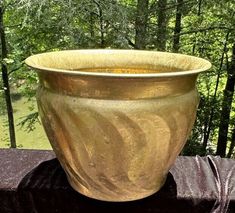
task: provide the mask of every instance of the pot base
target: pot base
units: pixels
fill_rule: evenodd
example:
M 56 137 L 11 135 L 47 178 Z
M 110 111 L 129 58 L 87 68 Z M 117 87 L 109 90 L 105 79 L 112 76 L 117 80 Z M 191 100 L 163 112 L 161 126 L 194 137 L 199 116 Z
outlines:
M 139 200 L 150 196 L 154 194 L 160 190 L 166 182 L 167 176 L 163 178 L 162 182 L 158 186 L 158 187 L 153 190 L 146 190 L 146 192 L 140 193 L 125 194 L 117 196 L 112 197 L 108 196 L 106 196 L 98 191 L 91 191 L 83 187 L 80 183 L 75 180 L 70 179 L 67 175 L 67 179 L 70 185 L 74 190 L 87 197 L 97 200 L 111 202 L 122 202 Z

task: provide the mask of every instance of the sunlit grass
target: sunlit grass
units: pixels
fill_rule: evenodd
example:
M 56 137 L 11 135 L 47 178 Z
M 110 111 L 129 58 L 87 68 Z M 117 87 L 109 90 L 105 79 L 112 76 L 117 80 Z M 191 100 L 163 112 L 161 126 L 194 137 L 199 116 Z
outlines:
M 18 148 L 29 149 L 51 149 L 51 147 L 45 133 L 41 124 L 36 122 L 35 126 L 35 130 L 28 132 L 17 124 L 23 119 L 21 118 L 31 113 L 30 108 L 31 106 L 35 106 L 35 112 L 37 109 L 35 100 L 28 102 L 26 98 L 21 98 L 21 99 L 13 102 L 14 117 L 16 128 L 16 138 L 17 146 Z M 8 148 L 10 147 L 9 134 L 8 132 L 7 117 L 5 114 L 4 116 L 0 116 L 0 148 Z

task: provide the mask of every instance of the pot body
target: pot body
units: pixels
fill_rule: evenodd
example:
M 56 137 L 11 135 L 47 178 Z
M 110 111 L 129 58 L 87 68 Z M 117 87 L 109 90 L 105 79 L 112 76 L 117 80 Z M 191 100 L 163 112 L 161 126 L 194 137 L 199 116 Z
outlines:
M 195 120 L 198 101 L 198 96 L 195 86 L 197 75 L 210 68 L 211 64 L 206 60 L 190 56 L 179 54 L 148 51 L 120 50 L 74 50 L 37 54 L 26 59 L 26 64 L 38 72 L 40 83 L 37 94 L 38 107 L 42 122 L 50 142 L 59 160 L 67 175 L 68 180 L 73 188 L 86 196 L 105 201 L 126 201 L 140 199 L 150 195 L 159 190 L 164 183 L 168 172 L 185 143 Z
M 150 195 L 159 190 L 164 183 L 168 172 L 183 147 L 192 128 L 195 119 L 198 102 L 198 96 L 195 86 L 197 74 L 185 76 L 178 76 L 155 78 L 135 78 L 95 76 L 85 76 L 62 73 L 44 72 L 38 72 L 40 83 L 37 94 L 38 107 L 42 122 L 51 144 L 59 160 L 67 175 L 68 180 L 73 188 L 79 192 L 91 198 L 108 201 L 126 201 L 140 199 Z

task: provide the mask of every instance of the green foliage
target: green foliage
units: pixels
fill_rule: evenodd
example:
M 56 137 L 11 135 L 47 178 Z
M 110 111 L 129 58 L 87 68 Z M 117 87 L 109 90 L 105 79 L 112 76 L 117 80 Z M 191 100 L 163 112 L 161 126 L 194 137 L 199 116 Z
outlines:
M 26 116 L 22 117 L 21 116 L 21 120 L 17 125 L 21 127 L 22 129 L 23 127 L 25 131 L 29 132 L 35 130 L 35 124 L 36 122 L 40 123 L 38 112 L 34 112 Z
M 6 106 L 4 98 L 4 93 L 3 92 L 5 91 L 1 90 L 0 91 L 0 115 L 2 115 L 6 113 Z
M 123 0 L 119 1 L 111 0 L 44 0 L 40 1 L 36 0 L 6 0 L 4 17 L 5 29 L 9 52 L 8 58 L 4 59 L 3 63 L 7 64 L 10 74 L 10 83 L 13 91 L 25 95 L 29 100 L 35 96 L 36 86 L 38 80 L 36 74 L 28 70 L 24 65 L 24 59 L 30 55 L 42 52 L 69 49 L 94 48 L 133 48 L 134 44 L 135 32 L 136 9 L 137 1 L 131 0 Z M 198 88 L 201 99 L 194 128 L 183 153 L 189 155 L 214 153 L 216 147 L 220 117 L 221 104 L 223 96 L 223 90 L 226 82 L 228 65 L 231 61 L 231 50 L 233 43 L 235 43 L 234 27 L 235 19 L 235 2 L 228 0 L 215 0 L 203 1 L 200 7 L 199 1 L 187 0 L 181 8 L 182 16 L 180 38 L 180 53 L 189 54 L 206 58 L 212 62 L 213 68 L 205 75 L 200 76 L 198 80 Z M 146 38 L 147 43 L 146 49 L 156 50 L 157 26 L 157 11 L 161 8 L 157 8 L 157 0 L 149 0 L 148 22 Z M 167 26 L 166 33 L 167 43 L 166 47 L 167 51 L 172 51 L 175 21 L 176 1 L 168 0 L 166 12 L 167 18 Z M 21 122 L 27 129 L 32 130 L 34 121 L 37 121 L 36 114 L 32 114 Z M 235 118 L 234 103 L 231 115 L 228 140 L 231 140 L 231 133 Z M 0 91 L 0 114 L 5 112 L 3 93 L 2 88 Z M 208 134 L 207 148 L 203 147 L 203 142 Z M 31 112 L 35 112 L 34 107 Z M 227 45 L 225 49 L 225 41 Z

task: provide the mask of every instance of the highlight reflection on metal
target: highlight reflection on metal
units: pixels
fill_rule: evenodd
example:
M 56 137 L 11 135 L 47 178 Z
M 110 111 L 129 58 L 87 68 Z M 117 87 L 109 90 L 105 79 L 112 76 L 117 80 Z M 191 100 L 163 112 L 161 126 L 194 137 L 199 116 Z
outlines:
M 39 111 L 46 133 L 57 156 L 66 173 L 71 186 L 80 193 L 93 198 L 109 201 L 125 201 L 139 199 L 150 195 L 159 190 L 164 183 L 168 172 L 184 145 L 194 123 L 198 101 L 198 95 L 195 84 L 198 73 L 209 69 L 211 65 L 206 60 L 190 56 L 168 53 L 144 51 L 124 50 L 78 50 L 76 51 L 64 51 L 35 55 L 26 59 L 26 63 L 38 72 L 40 83 L 37 94 Z

